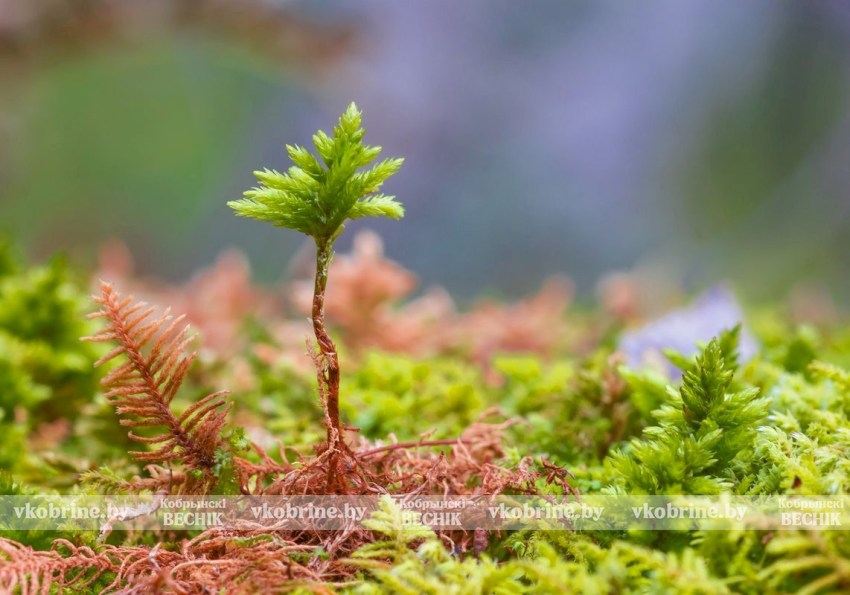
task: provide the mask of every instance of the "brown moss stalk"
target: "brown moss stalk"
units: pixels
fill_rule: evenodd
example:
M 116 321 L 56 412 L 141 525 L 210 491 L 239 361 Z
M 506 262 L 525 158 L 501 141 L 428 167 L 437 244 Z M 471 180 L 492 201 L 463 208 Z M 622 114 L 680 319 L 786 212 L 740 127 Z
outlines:
M 347 448 L 342 438 L 343 434 L 339 409 L 340 368 L 338 354 L 335 346 L 325 327 L 324 321 L 325 317 L 324 311 L 325 295 L 332 252 L 329 243 L 317 241 L 317 253 L 315 283 L 312 310 L 312 324 L 320 354 L 317 371 L 327 426 L 327 444 L 329 449 L 334 450 L 339 447 Z

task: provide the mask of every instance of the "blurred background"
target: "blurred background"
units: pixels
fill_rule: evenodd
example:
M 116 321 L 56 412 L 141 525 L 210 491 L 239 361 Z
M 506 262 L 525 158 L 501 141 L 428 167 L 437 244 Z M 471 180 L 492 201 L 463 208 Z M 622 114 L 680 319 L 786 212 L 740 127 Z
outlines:
M 569 2 L 333 0 L 0 0 L 0 230 L 11 234 L 34 260 L 64 250 L 75 263 L 94 264 L 99 247 L 112 238 L 127 243 L 140 273 L 178 281 L 212 262 L 227 246 L 246 250 L 258 279 L 278 281 L 304 240 L 296 233 L 233 217 L 225 203 L 253 185 L 252 169 L 286 167 L 285 143 L 307 143 L 315 128 L 328 128 L 351 99 L 364 110 L 368 141 L 407 158 L 405 168 L 385 187 L 408 207 L 404 222 L 372 221 L 350 227 L 376 229 L 385 239 L 387 254 L 418 274 L 424 285 L 441 284 L 461 301 L 483 293 L 512 297 L 530 293 L 550 274 L 568 274 L 586 299 L 610 272 L 632 271 L 665 279 L 690 292 L 724 279 L 750 299 L 775 299 L 804 287 L 823 287 L 839 299 L 850 294 L 850 2 L 758 1 Z

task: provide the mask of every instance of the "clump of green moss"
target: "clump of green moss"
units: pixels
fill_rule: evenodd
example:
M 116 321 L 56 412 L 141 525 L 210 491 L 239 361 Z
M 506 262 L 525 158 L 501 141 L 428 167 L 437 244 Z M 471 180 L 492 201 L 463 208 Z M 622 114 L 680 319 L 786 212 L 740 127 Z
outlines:
M 4 436 L 4 448 L 0 448 L 0 468 L 19 470 L 27 464 L 25 438 L 45 424 L 75 417 L 96 392 L 98 375 L 92 366 L 99 350 L 78 341 L 91 328 L 84 316 L 88 296 L 73 280 L 63 259 L 57 257 L 49 265 L 32 268 L 24 267 L 7 242 L 0 246 L 0 435 Z

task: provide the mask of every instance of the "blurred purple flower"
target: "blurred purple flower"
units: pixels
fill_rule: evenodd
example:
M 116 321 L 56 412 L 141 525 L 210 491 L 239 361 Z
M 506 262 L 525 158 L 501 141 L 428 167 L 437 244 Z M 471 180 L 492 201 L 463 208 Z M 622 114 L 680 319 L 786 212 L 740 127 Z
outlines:
M 715 286 L 700 296 L 691 306 L 673 311 L 637 329 L 623 333 L 618 348 L 624 355 L 628 366 L 635 369 L 650 367 L 666 372 L 669 377 L 676 378 L 682 374 L 663 356 L 663 350 L 672 349 L 690 357 L 698 351 L 697 343 L 709 341 L 723 331 L 743 322 L 743 313 L 736 299 L 729 289 L 723 286 Z M 741 363 L 750 359 L 757 353 L 757 345 L 751 334 L 742 325 L 739 350 Z

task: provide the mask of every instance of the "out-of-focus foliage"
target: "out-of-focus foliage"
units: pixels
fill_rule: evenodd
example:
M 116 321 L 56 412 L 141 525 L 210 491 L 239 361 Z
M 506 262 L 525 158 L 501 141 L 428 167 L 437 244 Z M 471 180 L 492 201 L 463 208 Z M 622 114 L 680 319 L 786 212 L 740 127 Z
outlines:
M 473 422 L 483 410 L 485 405 L 480 373 L 477 369 L 457 361 L 438 359 L 427 361 L 415 361 L 403 356 L 373 352 L 367 355 L 362 366 L 341 387 L 346 397 L 342 407 L 348 412 L 348 418 L 369 437 L 379 438 L 391 433 L 399 433 L 398 419 L 416 420 L 416 428 L 422 432 L 436 428 L 442 437 L 452 437 Z M 404 430 L 404 438 L 417 437 L 408 430 Z
M 619 359 L 603 348 L 593 356 L 582 360 L 562 360 L 544 364 L 535 356 L 501 356 L 494 361 L 494 366 L 503 379 L 492 400 L 524 420 L 523 424 L 517 428 L 517 437 L 538 451 L 547 453 L 560 461 L 578 461 L 589 464 L 598 464 L 612 445 L 635 433 L 643 422 L 634 404 L 633 392 L 625 381 L 619 367 Z
M 143 270 L 176 278 L 206 263 L 238 235 L 267 279 L 278 274 L 280 253 L 295 249 L 297 237 L 230 222 L 223 200 L 241 189 L 252 163 L 273 163 L 282 138 L 306 138 L 317 124 L 335 116 L 350 97 L 381 110 L 373 125 L 385 144 L 440 173 L 402 172 L 394 188 L 417 218 L 403 229 L 382 228 L 394 253 L 430 281 L 438 279 L 466 300 L 485 287 L 522 295 L 549 272 L 572 274 L 585 292 L 599 275 L 661 255 L 659 267 L 677 281 L 680 273 L 701 284 L 723 275 L 765 296 L 820 278 L 847 296 L 845 189 L 848 177 L 840 156 L 848 138 L 846 98 L 850 95 L 847 42 L 850 20 L 842 2 L 687 3 L 672 9 L 660 2 L 634 14 L 626 3 L 543 3 L 530 12 L 517 4 L 470 19 L 465 3 L 419 3 L 387 8 L 384 2 L 229 0 L 74 1 L 4 0 L 0 26 L 0 191 L 4 225 L 19 232 L 36 255 L 64 246 L 87 258 L 105 238 L 122 236 L 140 253 Z
M 14 254 L 9 242 L 0 243 L 0 435 L 4 436 L 0 449 L 0 468 L 15 469 L 27 463 L 25 436 L 58 422 L 67 425 L 95 395 L 98 375 L 91 364 L 97 359 L 97 349 L 80 342 L 80 336 L 91 328 L 84 316 L 87 300 L 86 293 L 72 280 L 63 259 L 57 258 L 47 265 L 34 268 L 23 267 Z M 61 427 L 55 427 L 60 434 L 65 433 Z

